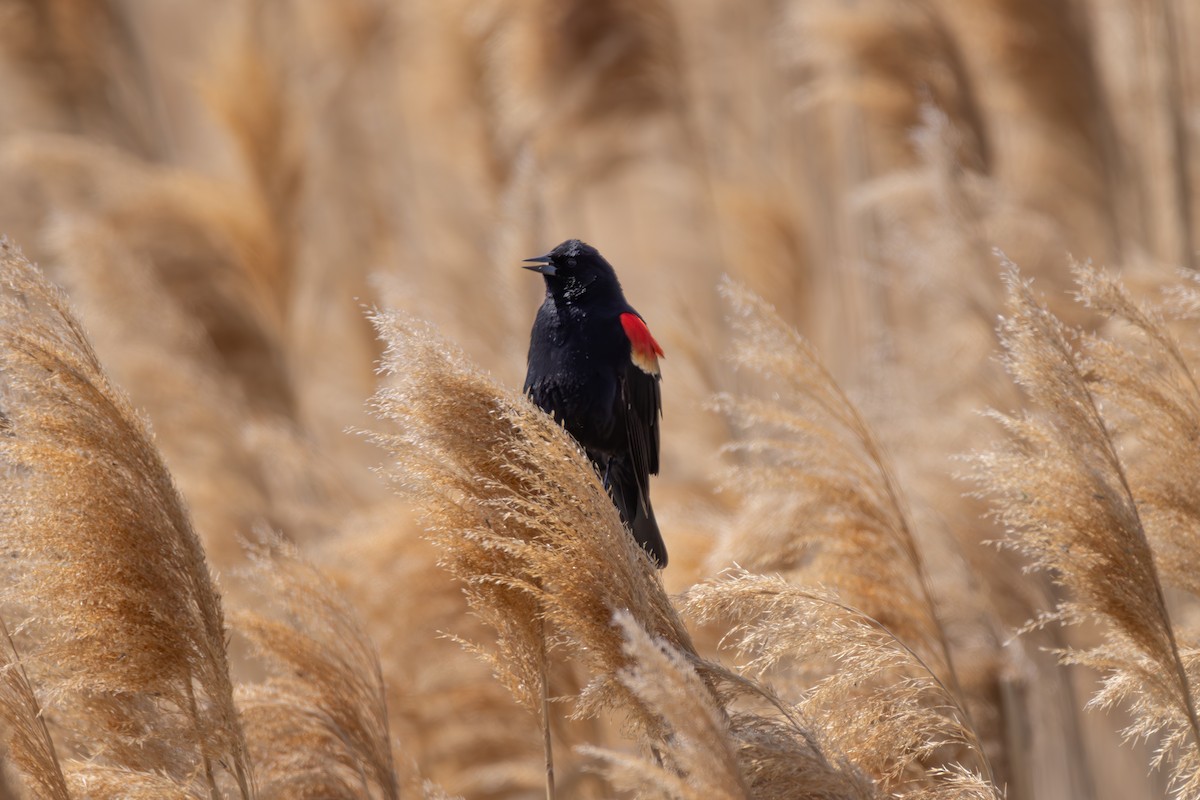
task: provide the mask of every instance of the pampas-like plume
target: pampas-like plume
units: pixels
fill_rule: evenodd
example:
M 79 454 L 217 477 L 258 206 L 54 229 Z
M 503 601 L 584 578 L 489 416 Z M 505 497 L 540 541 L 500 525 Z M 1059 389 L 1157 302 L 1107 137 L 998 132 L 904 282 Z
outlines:
M 542 742 L 513 735 L 529 722 L 526 713 L 493 677 L 488 666 L 443 633 L 452 629 L 461 638 L 482 643 L 490 633 L 471 615 L 460 586 L 437 567 L 438 550 L 423 535 L 409 504 L 398 498 L 347 520 L 342 533 L 320 550 L 320 562 L 354 606 L 378 647 L 387 695 L 390 731 L 403 746 L 404 759 L 397 763 L 402 770 L 407 758 L 419 765 L 421 773 L 451 793 L 486 800 L 530 794 L 543 784 L 539 764 Z M 559 760 L 555 772 L 564 789 L 575 772 Z
M 697 585 L 685 594 L 685 610 L 698 621 L 733 623 L 728 635 L 745 661 L 742 673 L 794 689 L 789 700 L 795 704 L 795 713 L 812 725 L 820 741 L 878 780 L 881 790 L 906 796 L 997 797 L 991 784 L 959 768 L 953 773 L 942 767 L 927 767 L 957 753 L 947 750 L 972 751 L 982 759 L 982 751 L 956 698 L 920 658 L 876 622 L 832 599 L 792 585 L 780 577 L 767 577 L 740 571 L 721 579 Z
M 406 315 L 380 312 L 372 318 L 388 346 L 383 369 L 398 380 L 398 385 L 381 388 L 373 402 L 376 415 L 399 424 L 399 434 L 376 434 L 371 438 L 397 455 L 392 477 L 401 486 L 420 490 L 434 540 L 442 550 L 444 566 L 464 583 L 473 609 L 498 632 L 501 657 L 491 659 L 498 675 L 522 704 L 539 714 L 542 694 L 543 622 L 554 630 L 553 644 L 569 649 L 595 676 L 579 700 L 582 715 L 617 704 L 630 711 L 631 721 L 654 737 L 660 729 L 657 717 L 634 699 L 617 674 L 627 664 L 621 631 L 611 622 L 615 610 L 627 610 L 649 634 L 688 654 L 696 653 L 683 623 L 672 606 L 647 557 L 624 528 L 598 477 L 573 440 L 552 420 L 524 398 L 471 367 L 455 348 Z
M 662 797 L 677 800 L 735 799 L 748 800 L 750 794 L 741 776 L 735 752 L 731 748 L 727 719 L 687 657 L 670 646 L 649 636 L 627 612 L 617 612 L 614 620 L 625 636 L 624 650 L 631 664 L 619 674 L 623 684 L 661 717 L 666 728 L 676 769 L 669 769 L 659 759 L 651 762 L 621 753 L 593 748 L 582 748 L 601 762 L 604 773 L 616 788 L 635 792 L 642 798 Z
M 248 637 L 276 675 L 263 684 L 239 687 L 239 705 L 245 716 L 246 735 L 255 760 L 262 798 L 383 798 L 397 800 L 400 790 L 392 755 L 383 682 L 377 652 L 351 608 L 324 575 L 301 557 L 295 547 L 280 540 L 264 545 L 251 548 L 254 584 L 280 605 L 286 620 L 248 611 L 236 615 L 234 627 Z
M 3 654 L 0 658 L 0 715 L 9 727 L 6 736 L 8 755 L 32 785 L 35 796 L 47 800 L 70 800 L 70 794 L 53 739 L 47 726 L 42 707 L 8 630 L 0 619 L 0 630 L 4 637 Z
M 765 302 L 728 280 L 721 288 L 734 310 L 735 363 L 753 369 L 767 381 L 778 400 L 768 401 L 723 395 L 716 402 L 748 435 L 728 448 L 741 459 L 729 480 L 747 498 L 738 520 L 711 560 L 721 567 L 733 561 L 754 572 L 789 570 L 835 589 L 842 601 L 878 620 L 927 659 L 944 678 L 952 674 L 949 647 L 937 618 L 924 567 L 897 487 L 881 448 L 867 424 L 824 367 L 812 347 Z
M 81 758 L 64 765 L 72 785 L 89 796 L 106 797 L 104 771 L 123 770 L 174 783 L 182 792 L 219 797 L 230 780 L 238 797 L 252 797 L 251 773 L 229 677 L 221 603 L 183 504 L 142 420 L 106 376 L 62 295 L 7 243 L 0 245 L 0 385 L 4 433 L 0 440 L 0 457 L 5 465 L 0 501 L 7 580 L 3 595 L 7 614 L 29 613 L 30 650 L 22 656 L 53 702 L 53 717 L 77 737 L 73 745 Z
M 1156 762 L 1171 761 L 1174 788 L 1185 798 L 1200 793 L 1200 728 L 1188 669 L 1169 616 L 1152 551 L 1123 461 L 1088 380 L 1097 367 L 1082 360 L 1068 330 L 1036 297 L 1029 283 L 1010 265 L 1004 278 L 1008 289 L 1008 316 L 1001 322 L 1000 335 L 1008 370 L 1037 410 L 1017 415 L 994 415 L 1007 432 L 1008 445 L 976 456 L 975 477 L 993 498 L 997 516 L 1012 534 L 1011 544 L 1031 558 L 1036 567 L 1047 571 L 1073 595 L 1037 622 L 1097 623 L 1105 635 L 1100 645 L 1063 652 L 1062 661 L 1091 666 L 1106 675 L 1105 686 L 1092 703 L 1104 706 L 1127 700 L 1137 719 L 1127 733 L 1135 738 L 1157 733 L 1161 738 Z M 1096 304 L 1136 316 L 1135 310 L 1110 288 L 1084 281 L 1084 295 Z M 1105 361 L 1105 349 L 1092 339 L 1091 362 Z M 1156 327 L 1145 319 L 1147 333 Z M 1140 392 L 1154 394 L 1153 384 Z
M 56 129 L 100 139 L 148 157 L 164 156 L 170 148 L 154 74 L 147 63 L 131 8 L 111 0 L 9 0 L 3 4 L 4 25 L 0 35 L 0 50 L 8 61 L 23 69 L 5 74 L 6 79 L 20 78 L 16 85 L 5 83 L 4 94 L 20 99 L 13 105 L 18 122 L 36 128 L 52 120 Z
M 1200 385 L 1184 350 L 1170 330 L 1165 314 L 1188 316 L 1188 296 L 1200 298 L 1194 289 L 1185 285 L 1177 287 L 1171 306 L 1161 309 L 1143 306 L 1133 299 L 1119 280 L 1098 270 L 1077 265 L 1075 272 L 1080 301 L 1111 319 L 1123 321 L 1140 335 L 1140 345 L 1098 335 L 1083 336 L 1088 384 L 1123 411 L 1124 417 L 1106 411 L 1106 420 L 1114 430 L 1128 429 L 1142 445 L 1128 459 L 1127 474 L 1141 520 L 1153 549 L 1155 566 L 1164 582 L 1200 596 L 1200 560 L 1195 551 L 1200 530 L 1200 453 L 1194 444 L 1200 440 Z
M 548 658 L 569 659 L 585 666 L 592 678 L 576 699 L 576 714 L 583 715 L 615 708 L 666 769 L 683 774 L 698 756 L 692 744 L 674 752 L 685 741 L 710 743 L 722 728 L 707 713 L 693 720 L 696 730 L 680 730 L 681 718 L 661 714 L 664 697 L 646 691 L 634 676 L 645 672 L 612 615 L 620 613 L 660 647 L 666 647 L 689 662 L 699 678 L 678 678 L 678 690 L 706 695 L 676 697 L 678 704 L 723 711 L 738 693 L 775 702 L 769 690 L 700 658 L 681 619 L 668 599 L 646 554 L 625 530 L 596 473 L 578 446 L 550 417 L 465 362 L 462 354 L 412 319 L 395 313 L 377 313 L 373 318 L 388 346 L 383 369 L 395 379 L 377 393 L 373 403 L 379 417 L 398 423 L 399 432 L 372 436 L 396 455 L 391 477 L 423 503 L 444 566 L 465 584 L 468 600 L 478 616 L 498 633 L 494 652 L 482 653 L 514 696 L 547 724 L 543 702 Z M 743 775 L 757 772 L 750 786 L 754 797 L 873 798 L 871 783 L 841 758 L 828 757 L 800 725 L 751 714 L 730 717 L 731 752 L 737 752 Z M 714 793 L 731 787 L 728 769 L 691 777 L 718 780 Z M 660 779 L 657 766 L 646 777 L 652 782 Z
M 503 149 L 514 150 L 530 141 L 558 155 L 578 158 L 582 154 L 570 152 L 590 130 L 602 130 L 605 138 L 616 140 L 628 139 L 630 124 L 666 112 L 678 111 L 683 99 L 681 45 L 671 4 L 662 0 L 510 0 L 489 45 L 504 68 L 495 71 L 496 81 L 492 88 L 498 119 L 496 128 Z M 588 149 L 612 149 L 612 143 L 595 142 Z M 566 140 L 574 142 L 568 149 L 561 146 Z
M 949 115 L 962 135 L 955 159 L 969 168 L 985 169 L 990 159 L 988 135 L 959 46 L 940 16 L 927 4 L 893 3 L 881 0 L 849 4 L 831 2 L 783 4 L 782 28 L 800 40 L 800 45 L 783 50 L 785 63 L 795 61 L 799 72 L 810 74 L 815 95 L 829 103 L 852 103 L 864 119 L 861 135 L 871 169 L 884 174 L 890 169 L 911 164 L 916 160 L 907 133 L 917 126 L 922 105 L 932 103 Z

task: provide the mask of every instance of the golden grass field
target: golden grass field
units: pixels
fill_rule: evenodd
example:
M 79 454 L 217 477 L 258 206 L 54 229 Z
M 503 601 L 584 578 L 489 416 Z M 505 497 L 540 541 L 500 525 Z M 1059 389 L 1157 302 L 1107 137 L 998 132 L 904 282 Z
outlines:
M 0 532 L 1 798 L 640 798 L 1129 800 L 1200 797 L 1200 210 L 1200 3 L 1172 0 L 0 0 Z M 543 287 L 519 262 L 577 236 L 603 251 L 664 349 L 663 466 L 652 491 L 672 563 L 660 574 L 630 539 L 586 456 L 520 393 L 529 330 Z

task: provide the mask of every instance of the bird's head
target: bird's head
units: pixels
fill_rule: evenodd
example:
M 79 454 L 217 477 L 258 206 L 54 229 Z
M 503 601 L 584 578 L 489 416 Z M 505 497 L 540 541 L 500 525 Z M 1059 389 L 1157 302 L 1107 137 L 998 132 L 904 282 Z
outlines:
M 544 275 L 548 291 L 570 302 L 587 295 L 615 292 L 620 294 L 620 287 L 613 268 L 595 248 L 577 239 L 572 239 L 563 242 L 545 255 L 525 260 L 528 269 Z

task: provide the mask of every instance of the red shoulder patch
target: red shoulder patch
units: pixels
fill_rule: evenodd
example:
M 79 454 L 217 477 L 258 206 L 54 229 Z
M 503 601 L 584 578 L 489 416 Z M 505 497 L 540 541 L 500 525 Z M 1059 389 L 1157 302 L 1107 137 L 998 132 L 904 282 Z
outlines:
M 663 350 L 653 337 L 645 323 L 638 315 L 631 313 L 622 313 L 619 318 L 631 345 L 631 358 L 637 367 L 648 374 L 659 375 L 659 370 L 657 358 L 664 355 Z

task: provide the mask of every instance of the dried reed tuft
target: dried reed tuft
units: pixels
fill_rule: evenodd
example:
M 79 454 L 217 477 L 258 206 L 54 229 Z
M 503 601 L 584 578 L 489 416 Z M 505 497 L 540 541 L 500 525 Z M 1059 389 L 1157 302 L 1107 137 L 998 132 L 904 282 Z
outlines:
M 281 609 L 278 618 L 253 610 L 236 614 L 234 627 L 249 638 L 257 655 L 266 661 L 273 674 L 265 683 L 239 686 L 238 701 L 245 718 L 246 738 L 255 761 L 261 798 L 399 798 L 400 788 L 392 754 L 383 680 L 376 651 L 352 608 L 315 566 L 302 559 L 295 547 L 277 539 L 250 549 L 253 568 L 249 577 L 268 601 Z
M 54 741 L 47 725 L 42 706 L 6 625 L 0 619 L 0 629 L 4 637 L 4 650 L 0 662 L 0 716 L 6 723 L 5 737 L 8 757 L 15 763 L 31 785 L 36 797 L 48 800 L 70 800 L 71 796 Z
M 955 696 L 921 658 L 882 625 L 829 596 L 793 585 L 779 577 L 766 577 L 741 571 L 694 587 L 685 594 L 685 611 L 700 622 L 732 624 L 726 639 L 745 660 L 741 672 L 757 680 L 768 680 L 794 708 L 793 713 L 808 723 L 823 746 L 838 753 L 879 782 L 880 791 L 908 796 L 947 791 L 946 779 L 954 772 L 956 797 L 997 796 L 991 784 L 952 762 L 972 753 L 986 771 L 991 771 L 967 716 Z
M 88 328 L 90 341 L 102 357 L 109 374 L 154 421 L 158 431 L 156 443 L 189 505 L 193 526 L 205 544 L 208 557 L 218 565 L 240 563 L 243 554 L 236 537 L 262 520 L 268 504 L 266 473 L 256 462 L 243 433 L 249 413 L 239 386 L 224 372 L 204 331 L 188 313 L 178 308 L 145 260 L 132 252 L 120 230 L 79 216 L 61 218 L 50 233 L 48 247 L 72 291 L 76 309 Z M 145 308 L 157 309 L 154 315 L 139 314 Z
M 1074 269 L 1081 302 L 1112 320 L 1125 323 L 1136 334 L 1136 342 L 1097 334 L 1083 336 L 1084 369 L 1090 387 L 1115 406 L 1104 414 L 1113 431 L 1130 433 L 1140 446 L 1126 458 L 1127 478 L 1154 555 L 1154 564 L 1163 582 L 1200 596 L 1200 561 L 1195 552 L 1196 536 L 1200 534 L 1200 459 L 1193 442 L 1200 441 L 1200 389 L 1190 355 L 1168 326 L 1170 317 L 1195 321 L 1186 306 L 1200 297 L 1192 282 L 1178 284 L 1163 307 L 1155 308 L 1139 304 L 1117 278 L 1094 268 L 1078 266 Z M 1118 407 L 1125 416 L 1121 417 L 1114 412 Z
M 1036 410 L 1015 415 L 994 414 L 1008 435 L 1007 445 L 976 456 L 975 477 L 994 500 L 996 516 L 1012 534 L 1010 542 L 1072 594 L 1034 625 L 1096 623 L 1104 633 L 1102 642 L 1086 649 L 1070 649 L 1060 655 L 1062 662 L 1090 666 L 1105 674 L 1105 683 L 1092 704 L 1106 707 L 1125 701 L 1137 718 L 1126 734 L 1133 738 L 1161 736 L 1155 763 L 1172 762 L 1174 787 L 1184 797 L 1200 792 L 1200 733 L 1188 666 L 1194 657 L 1180 647 L 1165 603 L 1155 560 L 1123 460 L 1089 381 L 1092 374 L 1112 373 L 1116 361 L 1098 371 L 1097 362 L 1112 356 L 1095 338 L 1091 339 L 1086 362 L 1079 353 L 1071 331 L 1042 305 L 1029 283 L 1010 264 L 1005 275 L 1009 310 L 999 329 L 1008 370 Z M 1137 309 L 1125 302 L 1112 286 L 1085 276 L 1083 293 L 1091 302 L 1138 317 Z M 1141 317 L 1147 333 L 1155 328 L 1149 317 Z
M 28 613 L 28 632 L 37 636 L 37 648 L 24 654 L 27 666 L 36 665 L 42 690 L 53 701 L 53 715 L 74 735 L 81 758 L 66 765 L 76 788 L 108 768 L 152 774 L 183 789 L 217 795 L 230 779 L 242 798 L 252 796 L 252 778 L 229 676 L 221 603 L 184 507 L 142 420 L 105 375 L 63 296 L 6 242 L 0 248 L 3 292 L 0 296 L 0 356 L 5 434 L 0 451 L 6 466 L 0 513 L 6 520 L 3 537 L 9 580 L 4 592 L 7 614 Z
M 745 499 L 738 518 L 710 560 L 721 567 L 734 562 L 754 572 L 793 571 L 810 582 L 827 584 L 842 600 L 878 620 L 921 654 L 945 678 L 952 669 L 947 641 L 938 621 L 925 570 L 898 487 L 873 432 L 819 360 L 813 348 L 760 299 L 730 281 L 721 288 L 734 310 L 734 362 L 756 372 L 776 399 L 767 401 L 742 396 L 720 395 L 717 404 L 745 434 L 726 448 L 739 460 L 728 481 Z
M 632 757 L 627 754 L 593 748 L 582 748 L 600 762 L 602 771 L 616 788 L 637 793 L 640 798 L 660 797 L 681 800 L 699 800 L 703 798 L 750 798 L 750 793 L 742 778 L 724 710 L 718 706 L 688 657 L 664 642 L 650 637 L 627 612 L 618 611 L 613 619 L 625 637 L 624 650 L 631 664 L 620 673 L 621 682 L 663 721 L 671 757 L 670 767 L 659 757 L 652 761 Z
M 612 503 L 583 453 L 552 419 L 466 363 L 461 354 L 412 319 L 395 313 L 377 313 L 374 319 L 388 345 L 384 368 L 397 384 L 381 389 L 373 402 L 378 415 L 399 425 L 399 432 L 372 436 L 396 455 L 391 477 L 421 499 L 444 565 L 465 584 L 468 600 L 476 614 L 498 632 L 494 651 L 483 653 L 514 696 L 545 724 L 546 661 L 574 660 L 586 668 L 591 680 L 575 699 L 575 715 L 590 715 L 607 708 L 619 711 L 641 743 L 655 752 L 668 771 L 683 773 L 697 758 L 694 742 L 712 742 L 720 729 L 708 714 L 692 720 L 699 728 L 682 732 L 679 717 L 663 717 L 663 696 L 650 692 L 636 676 L 655 667 L 630 663 L 638 648 L 626 649 L 626 635 L 613 621 L 614 613 L 690 663 L 697 679 L 680 677 L 678 704 L 723 711 L 736 695 L 772 699 L 770 690 L 700 658 L 648 559 L 620 523 Z M 750 785 L 756 796 L 776 797 L 813 788 L 813 797 L 871 797 L 870 782 L 842 759 L 829 759 L 801 726 L 751 713 L 730 716 L 728 748 L 758 773 Z M 690 774 L 697 781 L 717 780 L 711 791 L 729 790 L 731 772 Z M 633 762 L 626 762 L 620 780 L 627 780 Z
M 90 798 L 110 798 L 114 800 L 197 800 L 206 796 L 193 788 L 182 785 L 176 780 L 150 772 L 96 764 L 88 764 L 84 773 L 80 775 L 72 775 L 75 795 Z
M 340 535 L 320 548 L 320 561 L 361 616 L 379 651 L 392 736 L 402 744 L 404 756 L 420 766 L 420 773 L 453 794 L 488 800 L 532 793 L 542 786 L 543 776 L 539 767 L 542 745 L 535 735 L 522 736 L 516 733 L 529 723 L 526 714 L 484 664 L 445 631 L 480 644 L 490 641 L 490 632 L 471 615 L 460 586 L 437 567 L 438 550 L 423 535 L 410 506 L 397 499 L 346 519 Z M 579 777 L 575 764 L 556 758 L 556 780 L 565 792 L 569 783 Z
M 636 726 L 652 733 L 659 727 L 655 716 L 634 700 L 617 675 L 626 664 L 620 631 L 611 623 L 614 610 L 628 610 L 649 633 L 694 654 L 688 633 L 663 590 L 649 561 L 621 524 L 612 503 L 579 447 L 557 424 L 528 401 L 470 366 L 456 349 L 410 317 L 381 311 L 372 318 L 388 346 L 383 368 L 399 384 L 379 390 L 372 404 L 377 415 L 400 426 L 398 434 L 373 434 L 372 439 L 396 454 L 390 477 L 401 486 L 417 491 L 446 568 L 465 585 L 471 608 L 497 631 L 499 657 L 489 659 L 497 673 L 520 703 L 540 714 L 543 687 L 543 636 L 583 662 L 595 677 L 579 699 L 577 713 L 588 715 L 604 707 L 623 706 Z

